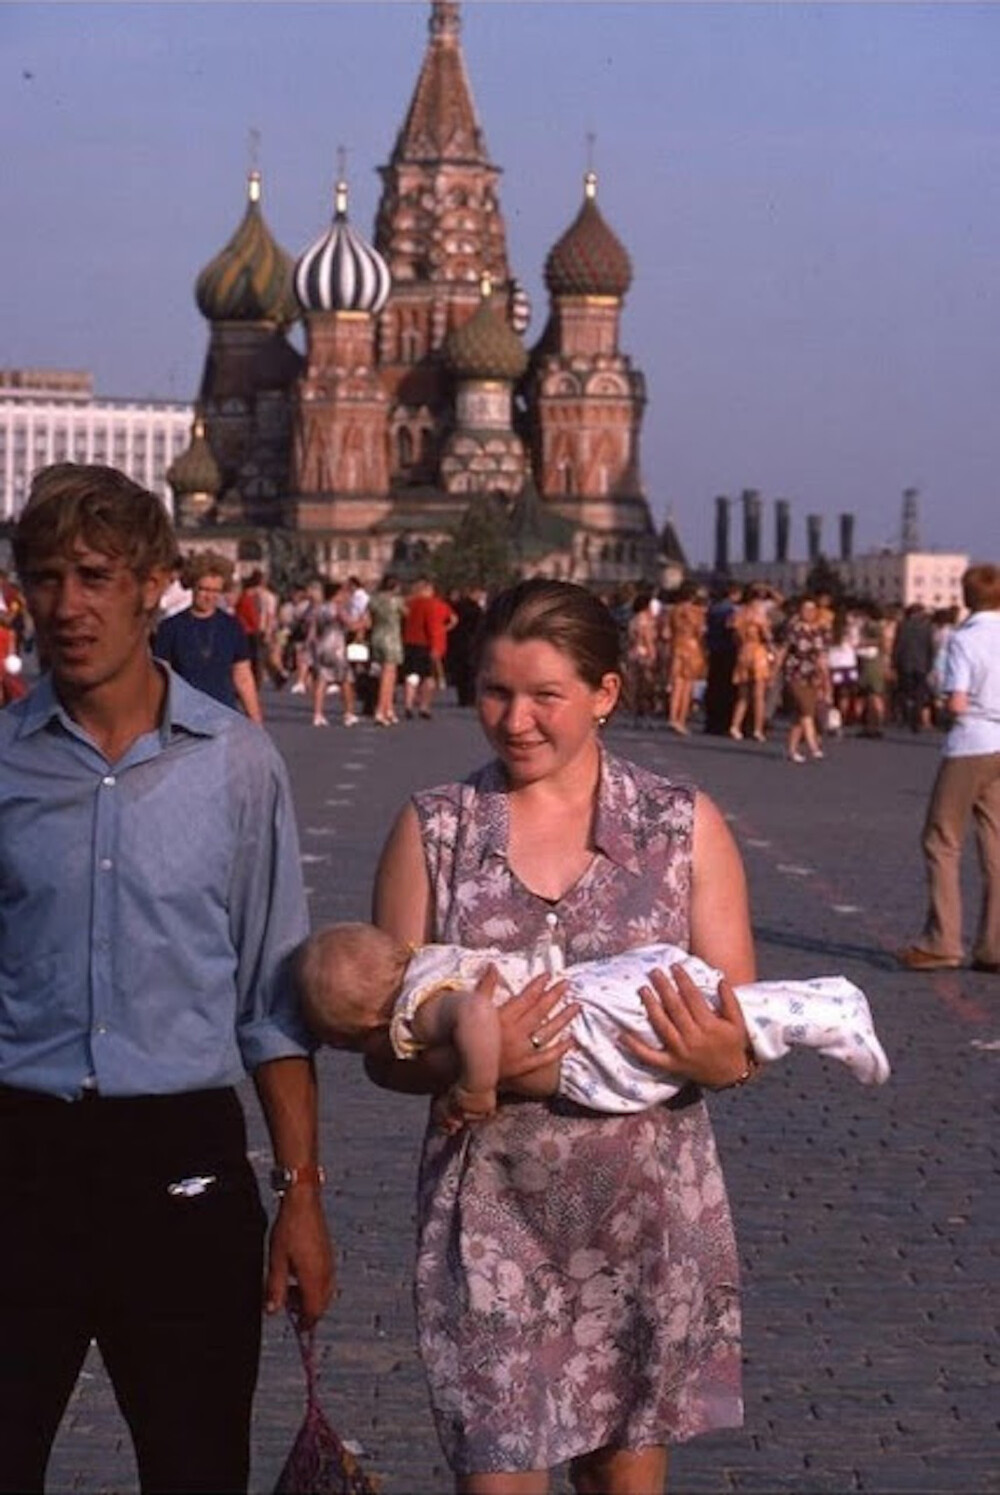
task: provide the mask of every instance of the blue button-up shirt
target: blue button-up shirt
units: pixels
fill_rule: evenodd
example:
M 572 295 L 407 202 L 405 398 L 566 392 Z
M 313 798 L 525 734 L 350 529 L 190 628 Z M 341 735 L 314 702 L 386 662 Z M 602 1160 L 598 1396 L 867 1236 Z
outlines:
M 168 688 L 161 726 L 136 740 L 113 765 L 63 710 L 46 677 L 27 698 L 0 712 L 0 1083 L 71 1097 L 91 1085 L 107 1096 L 164 1093 L 230 1085 L 264 1061 L 310 1052 L 287 977 L 286 955 L 307 933 L 307 915 L 291 795 L 283 763 L 265 732 L 167 672 Z

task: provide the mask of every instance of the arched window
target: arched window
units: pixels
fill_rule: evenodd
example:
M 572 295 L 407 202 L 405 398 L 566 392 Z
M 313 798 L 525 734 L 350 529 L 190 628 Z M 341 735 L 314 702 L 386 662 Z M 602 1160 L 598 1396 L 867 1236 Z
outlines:
M 411 466 L 413 461 L 413 439 L 409 428 L 402 426 L 398 429 L 397 436 L 398 460 L 400 468 L 407 468 Z
M 351 548 L 349 542 L 343 539 L 337 542 L 337 557 L 339 561 L 349 561 L 351 557 Z
M 357 559 L 363 561 L 368 561 L 370 558 L 370 544 L 368 540 L 362 539 L 357 546 Z

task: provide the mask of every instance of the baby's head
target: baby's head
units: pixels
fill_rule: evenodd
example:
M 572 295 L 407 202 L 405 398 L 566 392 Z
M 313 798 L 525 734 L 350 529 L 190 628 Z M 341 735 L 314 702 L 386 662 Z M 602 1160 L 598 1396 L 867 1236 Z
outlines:
M 314 1034 L 327 1044 L 340 1048 L 360 1048 L 368 1035 L 388 1026 L 405 968 L 411 954 L 410 947 L 373 926 L 361 923 L 344 923 L 323 928 L 304 942 L 296 953 L 296 972 L 303 1014 Z

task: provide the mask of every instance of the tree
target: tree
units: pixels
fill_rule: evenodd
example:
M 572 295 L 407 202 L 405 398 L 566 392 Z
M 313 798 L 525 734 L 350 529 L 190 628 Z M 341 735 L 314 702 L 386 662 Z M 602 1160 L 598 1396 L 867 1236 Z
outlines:
M 506 509 L 501 499 L 494 494 L 479 494 L 473 496 L 462 516 L 454 536 L 437 547 L 431 556 L 429 568 L 439 591 L 443 593 L 463 588 L 476 587 L 492 591 L 502 587 L 511 580 L 513 568 Z

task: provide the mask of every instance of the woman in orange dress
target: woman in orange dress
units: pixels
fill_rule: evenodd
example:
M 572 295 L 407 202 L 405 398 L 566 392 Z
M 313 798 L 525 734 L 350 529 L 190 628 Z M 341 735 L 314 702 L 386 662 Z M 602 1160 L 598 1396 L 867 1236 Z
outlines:
M 738 653 L 732 679 L 738 691 L 728 735 L 735 739 L 743 739 L 745 718 L 752 705 L 751 727 L 755 741 L 764 741 L 766 736 L 766 692 L 773 665 L 773 643 L 767 605 L 767 591 L 757 583 L 746 588 L 743 601 L 734 618 L 733 626 L 738 642 Z
M 687 721 L 692 706 L 694 683 L 705 678 L 706 666 L 704 641 L 705 609 L 697 600 L 697 588 L 686 582 L 679 590 L 677 600 L 670 610 L 670 694 L 668 724 L 671 729 L 683 735 L 688 733 Z

